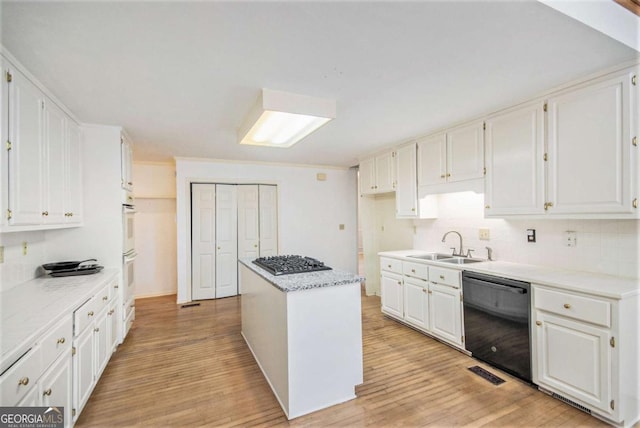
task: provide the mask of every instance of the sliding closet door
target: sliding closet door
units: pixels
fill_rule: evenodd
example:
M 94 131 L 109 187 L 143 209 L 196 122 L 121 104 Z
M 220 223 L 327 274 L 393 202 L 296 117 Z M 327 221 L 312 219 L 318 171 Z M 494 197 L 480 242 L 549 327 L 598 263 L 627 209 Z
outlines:
M 273 185 L 259 185 L 259 253 L 260 257 L 273 256 L 278 254 L 278 237 L 277 214 L 277 186 Z
M 237 237 L 237 200 L 236 185 L 216 185 L 216 245 L 217 249 L 216 256 L 216 298 L 238 295 L 237 276 L 237 262 L 238 258 Z
M 216 189 L 214 184 L 192 184 L 192 191 L 192 299 L 195 300 L 215 298 L 216 238 L 215 234 L 216 230 Z
M 238 257 L 256 259 L 259 255 L 259 227 L 258 223 L 259 219 L 259 185 L 238 185 Z

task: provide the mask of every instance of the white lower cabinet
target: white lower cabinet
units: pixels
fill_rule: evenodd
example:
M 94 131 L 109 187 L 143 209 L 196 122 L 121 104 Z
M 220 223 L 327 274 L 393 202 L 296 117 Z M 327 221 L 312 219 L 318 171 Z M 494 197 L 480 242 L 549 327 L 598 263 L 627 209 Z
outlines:
M 51 367 L 43 376 L 39 382 L 38 395 L 42 398 L 41 405 L 51 407 L 64 407 L 64 420 L 66 426 L 72 426 L 72 420 L 71 412 L 72 406 L 72 363 L 71 354 L 68 350 L 63 357 L 59 358 L 58 362 Z
M 637 295 L 618 300 L 574 292 L 564 291 L 533 285 L 533 338 L 532 342 L 533 380 L 540 388 L 570 400 L 588 409 L 594 414 L 616 424 L 627 426 L 640 420 L 640 370 L 638 358 L 637 316 L 639 305 Z
M 73 371 L 73 419 L 75 422 L 89 398 L 117 345 L 118 329 L 116 284 L 109 284 L 74 312 Z
M 381 257 L 380 261 L 381 271 L 381 290 L 382 312 L 417 328 L 422 331 L 447 342 L 459 348 L 463 348 L 461 283 L 460 272 L 456 270 L 430 266 L 426 264 L 395 260 L 390 258 Z
M 402 318 L 404 313 L 404 302 L 402 280 L 402 276 L 393 273 L 383 272 L 381 275 L 381 291 L 382 311 L 390 315 Z

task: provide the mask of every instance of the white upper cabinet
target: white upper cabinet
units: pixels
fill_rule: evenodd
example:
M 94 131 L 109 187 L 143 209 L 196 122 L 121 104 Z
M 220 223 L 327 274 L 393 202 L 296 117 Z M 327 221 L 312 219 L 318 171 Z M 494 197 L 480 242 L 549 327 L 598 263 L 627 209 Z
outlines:
M 446 182 L 446 134 L 442 133 L 425 138 L 418 142 L 418 182 L 419 186 L 424 186 L 440 184 Z
M 637 138 L 637 87 L 632 84 L 636 70 L 626 70 L 619 73 L 602 78 L 576 89 L 570 90 L 548 99 L 548 197 L 546 205 L 549 214 L 603 214 L 632 213 L 638 209 L 632 206 L 639 195 L 632 194 L 638 190 L 632 188 L 632 156 L 636 158 L 638 147 L 633 145 L 633 138 Z
M 130 192 L 133 191 L 132 166 L 133 158 L 131 145 L 128 140 L 124 133 L 121 137 L 121 163 L 122 167 L 121 172 L 121 182 L 122 188 Z
M 45 100 L 43 109 L 44 115 L 44 158 L 43 185 L 42 224 L 59 224 L 65 222 L 65 188 L 67 184 L 65 174 L 67 148 L 66 150 L 67 118 L 64 112 L 53 103 Z
M 418 186 L 426 190 L 426 193 L 432 193 L 435 189 L 439 192 L 465 190 L 458 186 L 454 188 L 449 186 L 437 187 L 438 185 L 461 182 L 484 178 L 484 135 L 482 122 L 475 122 L 450 129 L 445 132 L 426 137 L 418 142 Z
M 394 191 L 396 183 L 395 156 L 395 152 L 390 151 L 372 158 L 366 159 L 360 162 L 359 169 L 360 191 L 361 195 L 366 195 L 391 192 Z
M 416 161 L 416 144 L 412 143 L 399 148 L 396 155 L 397 163 L 397 178 L 396 201 L 396 217 L 408 217 L 410 218 L 418 216 L 417 192 Z
M 75 226 L 82 222 L 82 203 L 81 138 L 78 125 L 36 85 L 24 74 L 7 64 L 3 69 L 2 106 L 7 109 L 3 135 L 6 140 L 6 158 L 2 161 L 6 166 L 2 174 L 2 202 L 6 208 L 2 231 L 37 230 Z
M 34 85 L 21 73 L 15 69 L 9 68 L 4 84 L 8 85 L 8 107 L 9 113 L 8 136 L 9 140 L 8 153 L 8 199 L 7 214 L 8 224 L 14 226 L 40 225 L 42 221 L 42 197 L 43 193 L 42 182 L 44 145 L 43 138 L 43 114 L 44 96 L 40 90 Z
M 485 137 L 486 143 L 485 211 L 486 217 L 507 215 L 538 214 L 544 213 L 544 103 L 540 101 L 486 119 Z
M 484 172 L 484 143 L 483 122 L 476 122 L 452 129 L 447 131 L 447 181 L 452 182 L 463 181 L 473 179 L 483 178 Z

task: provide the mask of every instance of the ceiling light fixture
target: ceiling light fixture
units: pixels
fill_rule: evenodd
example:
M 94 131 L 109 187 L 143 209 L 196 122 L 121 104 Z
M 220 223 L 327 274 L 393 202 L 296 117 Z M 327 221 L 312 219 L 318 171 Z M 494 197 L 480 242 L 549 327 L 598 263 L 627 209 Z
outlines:
M 293 145 L 336 117 L 336 101 L 268 89 L 262 89 L 261 93 L 238 132 L 238 143 L 243 144 L 286 148 Z

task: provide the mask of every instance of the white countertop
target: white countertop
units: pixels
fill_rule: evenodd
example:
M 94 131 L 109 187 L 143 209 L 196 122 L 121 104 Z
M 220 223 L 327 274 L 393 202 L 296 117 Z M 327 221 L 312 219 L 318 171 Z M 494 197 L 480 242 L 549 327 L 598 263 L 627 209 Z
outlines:
M 409 257 L 409 255 L 417 255 L 430 253 L 430 251 L 419 250 L 381 251 L 379 255 L 413 262 L 460 270 L 464 270 L 488 274 L 530 282 L 538 285 L 542 285 L 590 294 L 607 298 L 618 299 L 640 294 L 640 280 L 636 279 L 593 273 L 540 266 L 499 261 L 487 261 L 463 265 L 453 264 L 420 259 Z
M 32 346 L 40 335 L 65 316 L 69 316 L 80 306 L 94 295 L 108 282 L 114 279 L 120 272 L 116 269 L 106 269 L 96 274 L 55 278 L 47 276 L 40 277 L 16 286 L 0 294 L 0 373 L 10 366 L 21 355 Z
M 246 266 L 280 290 L 284 292 L 288 292 L 336 286 L 363 282 L 364 278 L 354 274 L 335 269 L 276 276 L 254 264 L 251 259 L 242 259 L 238 261 Z

